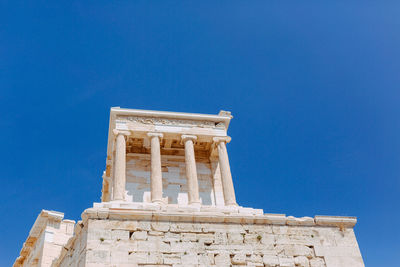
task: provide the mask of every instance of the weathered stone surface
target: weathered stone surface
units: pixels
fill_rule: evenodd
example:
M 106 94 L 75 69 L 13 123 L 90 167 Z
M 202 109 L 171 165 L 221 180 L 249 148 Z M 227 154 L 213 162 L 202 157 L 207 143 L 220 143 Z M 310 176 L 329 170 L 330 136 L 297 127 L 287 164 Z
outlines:
M 279 265 L 279 260 L 278 256 L 274 255 L 264 255 L 263 258 L 263 262 L 266 267 L 274 267 Z
M 311 231 L 296 225 L 285 226 L 265 225 L 266 230 L 260 225 L 249 224 L 244 226 L 233 223 L 225 223 L 223 227 L 220 223 L 191 223 L 171 222 L 159 223 L 154 227 L 146 221 L 137 221 L 138 229 L 149 229 L 132 231 L 110 229 L 111 221 L 106 221 L 102 229 L 100 221 L 94 222 L 91 218 L 80 233 L 87 233 L 87 240 L 78 235 L 74 243 L 73 249 L 69 249 L 57 266 L 69 266 L 70 262 L 77 262 L 78 259 L 70 260 L 78 255 L 74 250 L 84 252 L 86 263 L 100 263 L 109 262 L 109 266 L 125 264 L 167 265 L 180 266 L 225 266 L 236 265 L 280 267 L 313 267 L 362 266 L 362 260 L 352 232 L 342 234 L 340 229 L 333 227 L 317 228 Z M 340 239 L 343 245 L 332 247 L 332 243 L 325 240 L 332 240 L 332 236 Z M 244 233 L 234 233 L 231 229 L 245 229 Z M 170 229 L 166 232 L 153 230 L 161 224 L 164 229 L 156 228 L 160 230 Z M 301 244 L 292 240 L 297 240 L 304 240 Z M 312 238 L 307 237 L 311 235 L 317 234 Z M 86 252 L 79 247 L 87 248 Z M 103 241 L 102 236 L 107 237 Z
M 230 255 L 229 254 L 225 252 L 221 252 L 221 253 L 216 255 L 215 258 L 215 264 L 218 266 L 226 265 L 230 265 L 231 263 Z
M 294 260 L 295 265 L 301 267 L 309 267 L 309 261 L 307 257 L 303 256 L 297 256 L 299 257 L 295 257 Z

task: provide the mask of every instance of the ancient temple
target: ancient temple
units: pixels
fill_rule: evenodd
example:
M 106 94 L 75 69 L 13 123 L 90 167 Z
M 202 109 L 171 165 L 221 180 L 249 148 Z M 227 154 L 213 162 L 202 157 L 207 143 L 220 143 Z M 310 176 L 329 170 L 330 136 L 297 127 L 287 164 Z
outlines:
M 321 216 L 296 218 L 282 214 L 265 214 L 263 210 L 244 207 L 237 204 L 232 176 L 230 169 L 227 146 L 231 139 L 227 134 L 232 117 L 230 112 L 222 111 L 217 115 L 112 108 L 110 113 L 106 165 L 102 178 L 102 190 L 101 201 L 82 212 L 82 221 L 63 220 L 63 213 L 43 210 L 38 216 L 14 266 L 98 266 L 102 267 L 121 266 L 167 266 L 171 267 L 190 266 L 239 266 L 296 267 L 360 267 L 364 266 L 353 229 L 357 219 L 353 217 Z

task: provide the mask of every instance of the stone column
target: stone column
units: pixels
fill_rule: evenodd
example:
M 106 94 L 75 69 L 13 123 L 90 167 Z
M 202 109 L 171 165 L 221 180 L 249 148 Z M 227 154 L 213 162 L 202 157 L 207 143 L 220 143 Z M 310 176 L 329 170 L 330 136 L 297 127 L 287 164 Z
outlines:
M 130 136 L 130 132 L 126 131 L 122 131 L 114 130 L 114 134 L 116 135 L 115 148 L 115 160 L 114 164 L 115 168 L 114 172 L 113 191 L 113 200 L 122 201 L 125 199 L 126 174 L 126 136 Z
M 193 141 L 198 139 L 197 138 L 197 137 L 193 135 L 182 135 L 182 140 L 184 144 L 185 150 L 185 155 L 186 171 L 188 191 L 189 204 L 200 204 L 197 173 L 195 157 L 194 150 L 194 145 Z
M 230 206 L 237 206 L 235 194 L 229 162 L 228 155 L 226 147 L 226 143 L 230 141 L 230 137 L 214 137 L 213 140 L 216 143 L 218 152 L 218 156 L 221 173 L 225 205 Z
M 151 172 L 150 170 L 151 176 L 150 180 L 151 188 L 151 201 L 154 203 L 163 203 L 162 198 L 163 193 L 162 190 L 162 174 L 161 163 L 160 144 L 160 140 L 163 136 L 163 133 L 150 133 L 146 134 L 150 137 L 151 151 Z

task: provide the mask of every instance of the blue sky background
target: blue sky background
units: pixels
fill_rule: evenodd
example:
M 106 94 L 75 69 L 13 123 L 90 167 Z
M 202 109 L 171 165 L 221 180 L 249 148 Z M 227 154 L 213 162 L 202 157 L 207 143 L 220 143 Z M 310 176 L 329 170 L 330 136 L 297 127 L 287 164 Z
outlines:
M 229 133 L 233 139 L 228 147 L 238 202 L 244 206 L 263 208 L 265 212 L 301 216 L 328 215 L 354 215 L 360 219 L 355 229 L 366 266 L 395 266 L 398 261 L 400 231 L 398 227 L 400 195 L 400 1 L 331 1 L 64 1 L 0 1 L 0 143 L 1 147 L 0 266 L 10 266 L 18 254 L 40 209 L 51 209 L 64 212 L 66 218 L 78 220 L 82 211 L 101 198 L 101 176 L 105 163 L 109 108 L 113 106 L 132 108 L 207 113 L 216 114 L 221 109 L 230 110 L 234 116 Z

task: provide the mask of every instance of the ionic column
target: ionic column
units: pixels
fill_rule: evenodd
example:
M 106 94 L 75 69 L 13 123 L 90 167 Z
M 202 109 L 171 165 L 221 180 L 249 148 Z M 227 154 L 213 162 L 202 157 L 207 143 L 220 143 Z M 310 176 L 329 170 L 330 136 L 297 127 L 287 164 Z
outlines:
M 237 206 L 235 194 L 229 162 L 228 155 L 226 147 L 226 143 L 230 141 L 230 137 L 214 137 L 213 140 L 217 146 L 219 162 L 221 174 L 223 188 L 224 198 L 225 205 L 230 206 Z
M 189 204 L 200 204 L 198 184 L 196 165 L 194 150 L 194 146 L 193 141 L 198 139 L 196 138 L 198 137 L 191 135 L 182 135 L 182 140 L 184 144 L 185 150 L 185 155 L 186 171 L 188 191 Z
M 162 190 L 162 174 L 161 163 L 160 144 L 160 140 L 163 136 L 163 133 L 150 133 L 146 134 L 150 137 L 151 151 L 151 172 L 150 170 L 151 176 L 150 180 L 151 188 L 151 201 L 154 203 L 163 203 L 162 198 L 163 193 Z
M 114 134 L 116 135 L 115 150 L 115 164 L 114 162 L 115 168 L 114 172 L 113 191 L 113 200 L 123 201 L 125 197 L 126 175 L 126 136 L 130 136 L 130 132 L 126 131 L 122 131 L 114 130 Z

